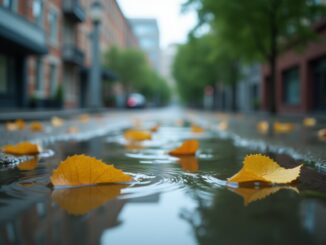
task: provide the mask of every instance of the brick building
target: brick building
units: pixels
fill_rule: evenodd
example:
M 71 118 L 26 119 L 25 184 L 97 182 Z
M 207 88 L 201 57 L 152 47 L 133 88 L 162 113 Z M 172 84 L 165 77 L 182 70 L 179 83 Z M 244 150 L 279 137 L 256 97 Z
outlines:
M 303 52 L 297 52 L 293 50 L 289 50 L 278 57 L 277 61 L 276 76 L 276 107 L 278 112 L 283 113 L 311 113 L 326 112 L 326 19 L 323 19 L 314 25 L 314 29 L 318 36 L 318 41 L 311 42 L 304 50 Z M 268 100 L 268 92 L 267 83 L 270 72 L 267 66 L 263 66 L 262 101 L 262 108 L 267 110 Z
M 89 70 L 91 63 L 91 53 L 90 48 L 91 44 L 92 22 L 89 17 L 90 7 L 93 0 L 0 0 L 0 108 L 25 108 L 31 106 L 58 106 L 59 97 L 64 96 L 64 107 L 75 107 L 84 106 L 85 102 Z M 133 34 L 129 24 L 115 0 L 102 0 L 103 10 L 103 15 L 100 33 L 100 51 L 103 53 L 113 45 L 121 47 L 139 46 L 137 39 Z M 102 74 L 103 79 L 110 79 L 112 75 L 109 71 L 103 69 Z

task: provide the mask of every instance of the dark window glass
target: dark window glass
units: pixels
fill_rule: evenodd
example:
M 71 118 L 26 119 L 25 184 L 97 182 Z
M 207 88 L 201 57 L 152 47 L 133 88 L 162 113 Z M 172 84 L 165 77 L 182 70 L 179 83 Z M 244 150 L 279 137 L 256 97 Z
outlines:
M 283 101 L 287 104 L 292 105 L 296 105 L 300 103 L 300 86 L 299 73 L 299 69 L 300 68 L 297 67 L 287 70 L 283 73 Z

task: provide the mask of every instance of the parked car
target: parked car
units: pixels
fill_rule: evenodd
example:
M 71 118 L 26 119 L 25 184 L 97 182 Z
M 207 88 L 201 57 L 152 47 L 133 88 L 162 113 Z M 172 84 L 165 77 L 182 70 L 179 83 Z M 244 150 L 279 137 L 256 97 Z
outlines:
M 127 100 L 127 107 L 130 108 L 144 108 L 146 104 L 146 99 L 142 94 L 138 93 L 132 93 L 128 95 Z

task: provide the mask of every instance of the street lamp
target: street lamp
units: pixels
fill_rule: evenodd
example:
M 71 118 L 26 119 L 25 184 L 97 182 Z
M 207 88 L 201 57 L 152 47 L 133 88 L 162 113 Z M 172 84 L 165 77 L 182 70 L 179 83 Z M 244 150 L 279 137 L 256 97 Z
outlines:
M 99 0 L 95 0 L 91 5 L 90 14 L 91 19 L 93 23 L 93 31 L 91 37 L 91 41 L 92 61 L 89 79 L 89 96 L 88 100 L 90 108 L 100 108 L 102 105 L 101 72 L 100 63 L 99 42 L 100 26 L 102 14 L 102 5 Z

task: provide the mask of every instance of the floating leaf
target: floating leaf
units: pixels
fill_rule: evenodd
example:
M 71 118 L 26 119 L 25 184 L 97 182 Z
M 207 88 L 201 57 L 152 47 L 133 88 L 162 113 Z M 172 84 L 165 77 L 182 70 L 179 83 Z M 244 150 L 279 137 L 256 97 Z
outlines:
M 31 122 L 30 126 L 30 130 L 34 132 L 39 132 L 43 131 L 44 128 L 43 127 L 42 123 L 41 123 L 37 121 L 32 121 L 34 122 Z
M 191 131 L 194 133 L 203 133 L 204 131 L 204 129 L 198 126 L 192 126 Z
M 33 158 L 33 159 L 26 161 L 23 162 L 18 165 L 17 168 L 22 171 L 28 171 L 32 170 L 36 168 L 38 164 L 37 158 Z
M 236 182 L 240 183 L 258 181 L 271 183 L 282 184 L 291 183 L 299 177 L 302 165 L 296 167 L 291 169 L 287 169 L 283 168 L 278 164 L 268 157 L 258 154 L 254 155 L 249 155 L 245 157 L 242 169 L 236 174 L 228 179 L 228 182 Z
M 136 130 L 130 129 L 132 130 L 127 130 L 124 134 L 125 139 L 132 141 L 139 141 L 150 140 L 151 138 L 151 133 L 147 131 L 143 130 Z
M 25 141 L 26 142 L 22 142 L 16 145 L 7 145 L 2 148 L 2 151 L 9 154 L 18 155 L 33 155 L 37 154 L 41 152 L 41 147 L 37 144 L 33 144 L 29 142 Z
M 74 134 L 74 133 L 78 133 L 79 131 L 79 129 L 75 127 L 70 127 L 67 129 L 67 133 Z
M 184 156 L 179 159 L 179 162 L 183 170 L 191 172 L 195 172 L 198 171 L 199 167 L 198 162 L 196 157 L 192 156 Z
M 182 145 L 179 147 L 170 151 L 169 154 L 174 155 L 195 155 L 197 150 L 198 150 L 199 146 L 199 144 L 197 140 L 185 140 Z
M 285 189 L 294 191 L 297 193 L 299 193 L 298 189 L 294 187 L 290 186 L 274 186 L 270 187 L 264 187 L 256 189 L 256 188 L 241 187 L 239 188 L 229 188 L 231 191 L 243 197 L 244 202 L 244 206 L 246 206 L 255 201 L 264 199 L 264 198 L 277 192 L 280 190 Z
M 292 123 L 287 123 L 275 122 L 274 125 L 274 131 L 277 133 L 287 133 L 293 131 L 294 127 L 294 124 Z
M 314 127 L 317 123 L 316 119 L 311 117 L 307 117 L 309 118 L 304 118 L 303 123 L 304 126 L 309 127 Z
M 258 132 L 263 133 L 261 134 L 266 134 L 268 132 L 269 128 L 269 123 L 266 121 L 259 121 L 261 122 L 257 123 L 257 128 Z
M 325 141 L 326 141 L 326 129 L 322 129 L 318 131 L 318 136 L 320 140 Z
M 61 162 L 59 166 L 53 173 L 51 177 L 51 181 L 54 186 L 72 186 L 93 185 L 103 183 L 109 183 L 128 182 L 132 180 L 132 178 L 121 171 L 122 170 L 117 169 L 112 165 L 108 165 L 101 161 L 95 158 L 89 156 L 83 155 L 74 155 Z
M 63 125 L 64 121 L 64 120 L 58 117 L 52 117 L 51 122 L 52 126 L 55 127 L 59 127 Z
M 90 120 L 90 116 L 87 114 L 83 114 L 79 116 L 79 121 L 80 121 L 84 123 L 88 122 Z
M 106 202 L 114 198 L 120 194 L 121 190 L 127 186 L 125 185 L 121 185 L 114 184 L 110 185 L 87 186 L 80 188 L 73 188 L 57 190 L 53 191 L 52 198 L 59 206 L 65 210 L 70 214 L 75 215 L 83 215 L 100 206 Z

